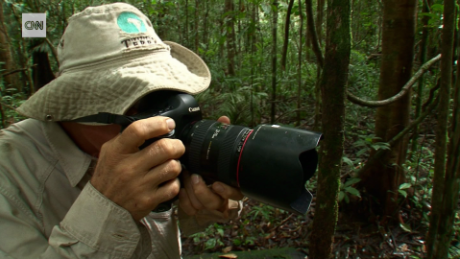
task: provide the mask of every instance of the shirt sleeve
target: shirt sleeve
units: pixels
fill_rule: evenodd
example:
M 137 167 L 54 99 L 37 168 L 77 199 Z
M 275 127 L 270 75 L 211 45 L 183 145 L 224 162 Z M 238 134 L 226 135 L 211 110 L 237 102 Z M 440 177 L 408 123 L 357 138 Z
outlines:
M 122 259 L 129 259 L 133 257 L 140 258 L 146 258 L 151 252 L 151 247 L 145 245 L 151 242 L 141 242 L 141 231 L 138 229 L 143 227 L 140 223 L 136 223 L 127 211 L 106 198 L 88 183 L 61 222 L 54 227 L 49 238 L 45 237 L 40 229 L 40 221 L 32 212 L 25 202 L 21 200 L 19 193 L 15 193 L 0 187 L 0 237 L 0 258 L 18 259 L 37 258 L 56 259 L 67 258 Z
M 186 237 L 195 233 L 204 231 L 209 225 L 216 222 L 221 223 L 226 223 L 231 220 L 235 219 L 240 215 L 242 208 L 242 201 L 229 200 L 227 208 L 224 212 L 219 211 L 215 210 L 200 210 L 193 216 L 187 215 L 178 205 L 178 214 L 180 226 L 181 234 L 182 232 Z

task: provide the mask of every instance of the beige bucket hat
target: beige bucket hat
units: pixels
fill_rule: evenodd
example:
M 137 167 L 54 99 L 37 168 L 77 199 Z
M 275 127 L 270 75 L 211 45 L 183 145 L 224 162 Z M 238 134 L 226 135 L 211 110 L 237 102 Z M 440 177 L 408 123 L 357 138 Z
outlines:
M 122 114 L 134 103 L 143 96 L 153 91 L 162 90 L 175 90 L 191 94 L 197 94 L 207 89 L 211 79 L 210 71 L 202 59 L 190 50 L 176 43 L 163 41 L 156 34 L 149 19 L 135 7 L 125 3 L 116 3 L 94 7 L 89 7 L 69 18 L 69 23 L 62 37 L 58 47 L 58 57 L 60 64 L 60 76 L 43 87 L 17 108 L 18 112 L 28 117 L 44 121 L 67 121 L 102 112 Z

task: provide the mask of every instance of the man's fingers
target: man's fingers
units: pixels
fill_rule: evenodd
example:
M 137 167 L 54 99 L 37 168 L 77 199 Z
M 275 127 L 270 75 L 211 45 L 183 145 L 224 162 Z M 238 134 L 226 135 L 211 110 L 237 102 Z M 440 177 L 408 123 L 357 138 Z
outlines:
M 176 139 L 164 138 L 158 140 L 146 147 L 142 150 L 133 155 L 134 160 L 133 164 L 138 166 L 135 168 L 142 170 L 147 170 L 151 168 L 156 165 L 161 164 L 171 159 L 179 159 L 185 152 L 185 147 L 180 139 Z
M 222 116 L 216 121 L 218 121 L 222 123 L 229 124 L 231 123 L 230 119 L 226 116 Z
M 182 173 L 184 186 L 187 192 L 187 194 L 193 207 L 198 210 L 200 210 L 204 208 L 204 207 L 201 203 L 197 198 L 194 192 L 194 188 L 193 186 L 191 177 L 189 172 L 187 171 L 185 171 Z
M 187 215 L 191 216 L 195 215 L 197 211 L 193 206 L 188 196 L 187 191 L 183 188 L 182 187 L 179 193 L 179 205 L 182 209 Z
M 212 188 L 218 195 L 224 199 L 240 200 L 243 199 L 244 196 L 240 190 L 230 186 L 221 182 L 214 182 L 212 186 Z
M 162 186 L 159 187 L 157 191 L 160 195 L 159 196 L 159 200 L 161 200 L 161 202 L 165 202 L 170 200 L 177 196 L 179 194 L 180 190 L 180 182 L 178 178 L 165 182 Z
M 193 186 L 194 194 L 199 202 L 207 209 L 210 210 L 216 210 L 221 209 L 225 202 L 220 196 L 215 193 L 210 189 L 207 186 L 203 180 L 199 175 L 195 174 L 193 174 L 191 178 L 192 178 L 192 182 Z
M 115 140 L 116 149 L 117 149 L 119 153 L 132 153 L 137 151 L 139 146 L 141 146 L 146 140 L 166 134 L 170 132 L 175 126 L 175 121 L 169 118 L 157 116 L 142 120 L 136 121 L 127 127 Z
M 160 185 L 166 182 L 174 179 L 178 177 L 182 170 L 182 168 L 180 162 L 176 160 L 170 160 L 148 171 L 144 177 L 143 180 L 145 183 L 151 186 L 152 184 L 156 185 Z

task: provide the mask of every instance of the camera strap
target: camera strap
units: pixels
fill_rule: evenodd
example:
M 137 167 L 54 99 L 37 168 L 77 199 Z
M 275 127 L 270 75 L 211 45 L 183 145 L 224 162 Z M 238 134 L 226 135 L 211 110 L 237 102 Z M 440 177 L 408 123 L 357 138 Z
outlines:
M 75 122 L 90 123 L 112 124 L 117 124 L 122 126 L 123 128 L 128 126 L 128 125 L 137 120 L 138 119 L 128 116 L 115 114 L 103 112 L 100 112 L 100 113 L 83 117 L 73 120 L 71 121 Z

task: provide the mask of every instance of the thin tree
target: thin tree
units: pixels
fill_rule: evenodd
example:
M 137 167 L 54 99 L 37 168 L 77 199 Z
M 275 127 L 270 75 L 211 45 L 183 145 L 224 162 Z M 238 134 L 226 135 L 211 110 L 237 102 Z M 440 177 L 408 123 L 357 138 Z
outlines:
M 307 27 L 307 47 L 309 42 L 315 54 L 317 63 L 317 80 L 315 86 L 315 116 L 314 129 L 319 131 L 321 127 L 321 112 L 322 114 L 321 108 L 322 104 L 320 84 L 320 79 L 322 68 L 324 64 L 324 60 L 318 39 L 317 34 L 315 27 L 313 13 L 313 7 L 312 0 L 305 0 L 306 7 Z
M 16 66 L 13 59 L 13 55 L 11 51 L 11 43 L 7 31 L 6 23 L 4 21 L 3 2 L 5 1 L 0 1 L 0 61 L 4 63 L 0 65 L 0 69 L 2 68 L 8 71 L 14 70 Z M 20 92 L 22 87 L 21 87 L 19 83 L 19 78 L 17 73 L 14 73 L 7 76 L 4 76 L 3 80 L 4 80 L 6 86 L 15 88 Z
M 323 44 L 321 43 L 323 39 L 322 30 L 323 24 L 324 10 L 326 1 L 324 0 L 317 0 L 317 4 L 316 21 L 316 29 L 318 41 L 319 45 Z
M 382 57 L 380 72 L 380 80 L 378 94 L 379 100 L 384 100 L 400 92 L 403 87 L 411 78 L 415 36 L 415 17 L 417 0 L 383 0 L 383 14 Z M 389 219 L 398 220 L 398 187 L 406 180 L 402 166 L 406 160 L 408 141 L 408 135 L 400 139 L 374 164 L 367 166 L 368 170 L 358 175 L 362 180 L 359 187 L 377 199 L 369 199 L 378 201 L 374 208 L 375 212 L 385 216 L 385 220 Z M 397 101 L 385 106 L 377 108 L 375 119 L 375 128 L 376 142 L 387 142 L 402 131 L 409 123 L 410 95 L 406 94 Z M 377 150 L 371 150 L 371 157 L 375 154 Z
M 275 123 L 276 100 L 277 100 L 276 92 L 277 84 L 277 75 L 276 77 L 277 69 L 277 29 L 278 21 L 277 23 L 278 17 L 278 2 L 277 0 L 273 0 L 272 7 L 273 20 L 272 23 L 272 40 L 273 38 L 272 47 L 272 82 L 272 89 L 271 112 L 270 123 Z
M 322 119 L 324 139 L 320 145 L 320 159 L 317 194 L 315 213 L 309 248 L 311 259 L 326 259 L 331 257 L 333 239 L 338 213 L 338 206 L 337 202 L 340 184 L 340 174 L 343 149 L 344 134 L 346 87 L 348 78 L 348 72 L 350 53 L 350 0 L 329 0 L 327 11 L 327 30 L 325 59 L 323 71 L 321 79 L 321 94 L 323 102 L 322 109 L 324 112 Z
M 285 71 L 286 63 L 287 52 L 288 48 L 289 38 L 290 20 L 292 11 L 293 3 L 294 5 L 294 0 L 290 0 L 286 14 L 285 24 L 284 33 L 284 41 L 282 51 L 281 68 L 284 72 Z
M 429 231 L 428 230 L 426 246 L 428 259 L 436 258 L 441 259 L 447 258 L 448 247 L 451 238 L 452 226 L 445 223 L 451 223 L 454 211 L 453 202 L 457 203 L 458 197 L 458 192 L 454 197 L 453 188 L 453 182 L 459 180 L 454 177 L 458 166 L 446 166 L 448 141 L 448 122 L 450 102 L 450 90 L 452 86 L 452 65 L 455 22 L 455 0 L 444 0 L 444 6 L 441 50 L 442 54 L 441 65 L 441 86 L 439 91 L 440 99 L 440 103 L 438 108 L 436 133 L 435 158 L 432 199 L 432 206 Z M 458 157 L 448 159 L 448 164 L 458 163 Z M 459 149 L 450 143 L 449 150 Z M 454 116 L 454 126 L 457 123 Z M 447 242 L 445 245 L 441 242 Z
M 234 13 L 234 4 L 233 0 L 225 0 L 225 7 L 224 12 L 226 16 L 226 31 L 227 53 L 227 74 L 233 76 L 235 75 L 235 44 L 235 35 L 234 22 L 235 18 Z
M 427 54 L 428 36 L 430 33 L 430 29 L 428 28 L 428 24 L 430 17 L 426 15 L 422 17 L 422 34 L 420 46 L 420 55 L 419 59 L 421 64 L 424 64 L 427 58 Z M 423 74 L 419 79 L 416 91 L 417 95 L 416 96 L 416 117 L 420 116 L 421 113 L 422 97 L 425 81 Z M 413 136 L 411 140 L 411 155 L 417 151 L 418 144 L 417 140 L 419 135 L 419 127 L 417 126 L 414 130 Z M 430 8 L 432 4 L 432 0 L 423 1 L 423 13 L 429 13 Z
M 299 32 L 299 40 L 298 61 L 298 69 L 297 73 L 298 78 L 297 101 L 297 126 L 300 126 L 301 120 L 301 110 L 300 112 L 301 104 L 301 100 L 302 80 L 302 55 L 303 41 L 302 43 L 303 35 L 303 25 L 304 21 L 301 2 L 302 2 L 302 0 L 298 0 L 299 15 L 300 19 Z
M 195 6 L 194 19 L 194 23 L 195 37 L 194 46 L 195 52 L 198 53 L 199 47 L 199 17 L 198 13 L 199 7 L 199 0 L 195 0 Z
M 209 39 L 208 32 L 208 27 L 209 9 L 210 9 L 209 6 L 210 5 L 209 1 L 204 1 L 204 6 L 205 10 L 203 20 L 203 28 L 202 39 L 202 43 L 206 45 L 207 47 Z
M 189 14 L 188 9 L 189 5 L 188 4 L 188 0 L 185 0 L 185 9 L 184 7 L 185 13 L 185 21 L 184 32 L 185 38 L 184 42 L 187 46 L 191 45 L 189 43 Z

